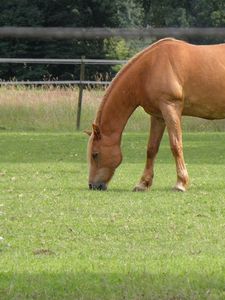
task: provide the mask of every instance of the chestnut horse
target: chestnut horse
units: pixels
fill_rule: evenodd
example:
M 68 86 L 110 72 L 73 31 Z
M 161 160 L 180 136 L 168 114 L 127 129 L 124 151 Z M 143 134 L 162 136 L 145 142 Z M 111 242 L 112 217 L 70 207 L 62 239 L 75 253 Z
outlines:
M 208 119 L 225 119 L 225 44 L 198 46 L 170 38 L 166 38 L 155 43 L 136 55 L 117 75 L 107 90 L 97 114 L 89 140 L 88 149 L 89 171 L 89 188 L 105 190 L 116 169 L 122 161 L 122 156 L 120 147 L 122 133 L 129 117 L 139 105 L 151 116 L 151 124 L 150 135 L 147 150 L 147 159 L 143 174 L 133 191 L 145 191 L 152 185 L 154 161 L 166 126 L 167 128 L 170 142 L 171 150 L 176 162 L 177 180 L 174 190 L 185 191 L 189 180 L 184 160 L 182 142 L 181 115 L 198 117 Z

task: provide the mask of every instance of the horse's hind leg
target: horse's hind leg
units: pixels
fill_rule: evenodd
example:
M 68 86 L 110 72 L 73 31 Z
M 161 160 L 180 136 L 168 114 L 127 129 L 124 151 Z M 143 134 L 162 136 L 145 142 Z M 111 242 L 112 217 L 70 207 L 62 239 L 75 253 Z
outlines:
M 176 164 L 177 176 L 177 182 L 174 188 L 176 190 L 181 191 L 185 191 L 189 180 L 187 171 L 184 160 L 183 153 L 182 139 L 181 120 L 181 109 L 179 108 L 180 104 L 172 103 L 168 104 L 165 103 L 161 108 L 162 112 L 168 131 L 170 142 L 171 150 L 175 159 Z
M 142 176 L 138 185 L 136 185 L 133 191 L 144 191 L 148 189 L 152 184 L 153 177 L 154 175 L 154 169 L 153 171 L 154 165 L 154 161 L 158 151 L 159 147 L 165 128 L 165 123 L 163 119 L 152 116 L 151 119 L 151 126 L 149 139 L 147 149 L 147 156 L 146 165 Z

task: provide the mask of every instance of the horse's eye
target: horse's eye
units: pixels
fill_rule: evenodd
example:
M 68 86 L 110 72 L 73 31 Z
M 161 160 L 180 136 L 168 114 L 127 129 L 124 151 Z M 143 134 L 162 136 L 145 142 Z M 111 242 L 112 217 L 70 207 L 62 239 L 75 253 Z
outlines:
M 97 160 L 98 156 L 98 154 L 99 153 L 96 152 L 92 153 L 92 158 L 95 160 Z

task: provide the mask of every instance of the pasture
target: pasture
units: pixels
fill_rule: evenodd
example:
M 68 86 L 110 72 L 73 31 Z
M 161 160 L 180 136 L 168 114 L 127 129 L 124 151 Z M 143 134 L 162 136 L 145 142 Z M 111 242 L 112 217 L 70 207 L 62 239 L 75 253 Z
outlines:
M 191 182 L 188 193 L 171 192 L 171 188 L 175 182 L 175 167 L 169 147 L 166 134 L 163 140 L 156 165 L 155 180 L 151 192 L 134 194 L 131 190 L 141 175 L 144 165 L 147 133 L 125 132 L 123 139 L 123 147 L 124 160 L 114 177 L 107 192 L 91 191 L 87 190 L 86 136 L 81 133 L 63 132 L 28 132 L 1 131 L 0 136 L 0 234 L 2 238 L 0 242 L 0 299 L 155 299 L 225 299 L 225 293 L 225 191 L 224 170 L 225 158 L 224 152 L 225 140 L 225 133 L 184 133 L 184 151 Z

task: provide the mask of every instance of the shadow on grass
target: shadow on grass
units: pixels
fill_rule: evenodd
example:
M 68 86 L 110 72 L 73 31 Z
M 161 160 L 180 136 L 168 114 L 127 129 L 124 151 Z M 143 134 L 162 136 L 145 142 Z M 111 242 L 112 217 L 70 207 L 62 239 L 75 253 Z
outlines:
M 173 186 L 158 187 L 154 187 L 154 184 L 152 187 L 145 191 L 141 191 L 137 192 L 138 191 L 133 191 L 134 187 L 134 186 L 131 185 L 130 187 L 126 188 L 120 187 L 122 188 L 116 188 L 110 185 L 106 191 L 94 190 L 89 190 L 89 188 L 85 186 L 76 188 L 76 190 L 81 192 L 100 193 L 118 193 L 125 192 L 135 194 L 140 194 L 145 193 L 150 194 L 156 192 L 162 192 L 169 193 L 167 192 L 176 193 L 181 193 L 182 195 L 182 192 L 175 190 Z M 196 188 L 197 190 L 197 187 Z
M 0 273 L 1 282 L 0 289 L 1 299 L 93 299 L 174 299 L 224 299 L 225 294 L 224 285 L 224 279 L 222 276 L 215 274 L 211 277 L 193 273 L 178 275 L 173 275 L 165 273 L 160 274 L 140 273 L 130 272 L 126 274 L 108 273 L 91 273 L 87 272 L 79 273 L 72 273 L 61 272 L 57 273 L 42 273 L 34 274 Z
M 111 187 L 113 188 L 109 187 L 106 191 L 96 190 L 89 190 L 88 187 L 81 187 L 83 188 L 78 188 L 75 190 L 84 192 L 99 193 L 109 193 L 116 192 L 114 193 L 128 192 L 132 192 L 132 188 L 128 189 L 127 187 L 127 189 L 123 188 L 119 189 L 121 188 L 115 188 Z

